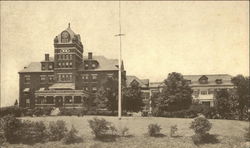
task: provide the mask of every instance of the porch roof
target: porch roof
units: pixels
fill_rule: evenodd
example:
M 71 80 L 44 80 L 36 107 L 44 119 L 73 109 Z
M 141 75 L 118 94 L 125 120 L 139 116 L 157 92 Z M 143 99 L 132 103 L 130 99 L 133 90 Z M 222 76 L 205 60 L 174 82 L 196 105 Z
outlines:
M 75 84 L 73 83 L 57 83 L 53 84 L 53 85 L 48 88 L 50 89 L 69 89 L 74 90 L 75 88 Z

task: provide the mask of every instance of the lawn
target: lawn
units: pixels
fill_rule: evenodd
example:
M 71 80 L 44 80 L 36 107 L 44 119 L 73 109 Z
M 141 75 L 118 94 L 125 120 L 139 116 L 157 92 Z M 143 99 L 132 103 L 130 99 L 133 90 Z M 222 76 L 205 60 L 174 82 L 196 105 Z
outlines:
M 96 116 L 101 118 L 102 117 L 111 122 L 115 125 L 118 129 L 125 126 L 129 128 L 129 134 L 132 136 L 126 137 L 117 138 L 112 142 L 104 142 L 95 140 L 88 125 L 88 120 L 93 118 L 93 116 L 76 117 L 76 116 L 58 116 L 52 117 L 26 117 L 21 119 L 36 121 L 43 121 L 47 124 L 51 121 L 64 120 L 70 130 L 72 123 L 84 140 L 82 143 L 67 145 L 62 144 L 61 142 L 57 142 L 39 143 L 34 145 L 14 144 L 10 145 L 9 143 L 6 147 L 14 147 L 18 148 L 23 147 L 33 147 L 40 148 L 38 147 L 51 148 L 64 148 L 68 147 L 77 148 L 121 148 L 125 147 L 134 148 L 172 148 L 176 147 L 181 148 L 242 148 L 249 148 L 250 146 L 245 141 L 243 136 L 244 134 L 244 128 L 248 127 L 249 123 L 244 121 L 224 120 L 209 120 L 213 125 L 211 131 L 210 129 L 210 134 L 215 135 L 219 142 L 205 144 L 197 146 L 193 144 L 191 137 L 194 133 L 189 127 L 192 119 L 171 118 L 151 117 L 123 117 L 121 121 L 116 117 L 110 117 Z M 150 137 L 146 135 L 147 131 L 147 126 L 151 123 L 155 123 L 160 124 L 162 128 L 161 133 L 164 135 L 161 137 Z M 178 136 L 174 138 L 170 137 L 170 126 L 176 124 L 177 124 L 178 128 L 177 134 Z

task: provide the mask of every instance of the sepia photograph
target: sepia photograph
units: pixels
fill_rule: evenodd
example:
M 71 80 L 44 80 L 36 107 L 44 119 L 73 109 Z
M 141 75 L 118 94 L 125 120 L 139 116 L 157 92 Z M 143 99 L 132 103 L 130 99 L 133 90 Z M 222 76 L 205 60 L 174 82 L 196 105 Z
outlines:
M 249 47 L 249 1 L 209 1 L 203 0 L 137 1 L 115 0 L 113 1 L 0 1 L 0 56 L 1 62 L 0 116 L 0 148 L 250 148 L 250 104 Z

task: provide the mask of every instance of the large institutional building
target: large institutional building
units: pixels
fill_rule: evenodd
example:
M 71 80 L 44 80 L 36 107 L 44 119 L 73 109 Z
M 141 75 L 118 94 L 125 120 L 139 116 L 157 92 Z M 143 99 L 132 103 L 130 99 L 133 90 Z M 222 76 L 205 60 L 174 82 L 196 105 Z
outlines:
M 73 32 L 69 25 L 67 29 L 62 32 L 54 38 L 54 57 L 50 57 L 49 54 L 45 54 L 44 60 L 39 62 L 33 62 L 19 72 L 19 105 L 22 107 L 49 107 L 47 106 L 56 107 L 83 107 L 87 99 L 101 88 L 110 89 L 105 83 L 110 79 L 118 81 L 118 73 L 119 69 L 118 64 L 118 60 L 114 59 L 108 59 L 103 56 L 94 56 L 90 51 L 87 56 L 83 56 L 84 48 L 81 41 L 80 35 Z M 231 81 L 232 76 L 225 74 L 220 74 L 216 75 L 184 75 L 184 79 L 188 81 L 193 91 L 193 99 L 203 104 L 210 106 L 214 106 L 214 92 L 218 89 L 233 89 L 234 87 Z M 122 72 L 122 82 L 126 82 L 126 86 L 130 87 L 134 82 L 141 88 L 143 101 L 145 105 L 142 111 L 151 112 L 152 110 L 151 104 L 152 100 L 152 96 L 157 93 L 162 91 L 164 84 L 163 82 L 149 82 L 149 79 L 140 79 L 135 76 L 127 76 L 122 62 L 121 68 Z
M 103 84 L 109 79 L 117 79 L 119 69 L 118 64 L 118 60 L 114 59 L 108 59 L 103 56 L 94 56 L 90 51 L 87 57 L 83 55 L 84 51 L 84 48 L 82 44 L 80 35 L 73 32 L 71 29 L 69 24 L 68 28 L 54 38 L 54 57 L 50 57 L 49 54 L 45 54 L 45 60 L 38 62 L 33 62 L 19 72 L 19 103 L 21 107 L 43 107 L 47 106 L 64 107 L 82 107 L 88 96 L 96 92 L 99 88 L 104 86 Z M 122 73 L 122 80 L 126 80 L 126 73 L 124 69 L 123 62 L 121 67 Z M 103 89 L 111 89 L 106 87 Z

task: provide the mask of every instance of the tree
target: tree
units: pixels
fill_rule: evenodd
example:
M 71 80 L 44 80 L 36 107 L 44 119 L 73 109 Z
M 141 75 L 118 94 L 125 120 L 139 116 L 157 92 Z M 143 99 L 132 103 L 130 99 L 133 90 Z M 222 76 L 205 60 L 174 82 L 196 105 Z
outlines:
M 238 97 L 233 94 L 233 92 L 228 92 L 227 90 L 223 89 L 216 91 L 215 94 L 215 107 L 219 114 L 224 117 L 228 118 L 232 116 L 231 115 L 232 113 L 236 113 L 237 112 L 238 100 L 237 102 L 238 98 Z
M 107 94 L 103 86 L 102 88 L 101 86 L 100 90 L 99 88 L 96 94 L 96 100 L 95 98 L 94 103 L 98 109 L 107 109 L 108 107 L 108 101 Z
M 143 104 L 142 99 L 142 95 L 141 90 L 138 84 L 137 83 L 133 83 L 132 82 L 131 87 L 129 87 L 125 88 L 123 92 L 123 101 L 122 106 L 123 104 L 123 109 L 127 111 L 136 112 L 141 111 Z
M 168 75 L 167 79 L 164 80 L 165 85 L 160 95 L 160 100 L 158 105 L 159 107 L 159 109 L 166 111 L 175 111 L 189 108 L 192 102 L 192 90 L 189 85 L 187 81 L 183 77 L 180 73 L 173 72 Z
M 248 112 L 247 111 L 247 107 L 249 107 L 249 104 L 250 102 L 248 102 L 250 99 L 249 83 L 250 77 L 245 77 L 242 75 L 237 75 L 237 76 L 232 78 L 232 83 L 235 85 L 236 89 L 236 93 L 238 97 L 238 103 L 239 103 L 238 107 L 240 114 L 240 119 L 242 119 L 244 114 L 244 111 Z

